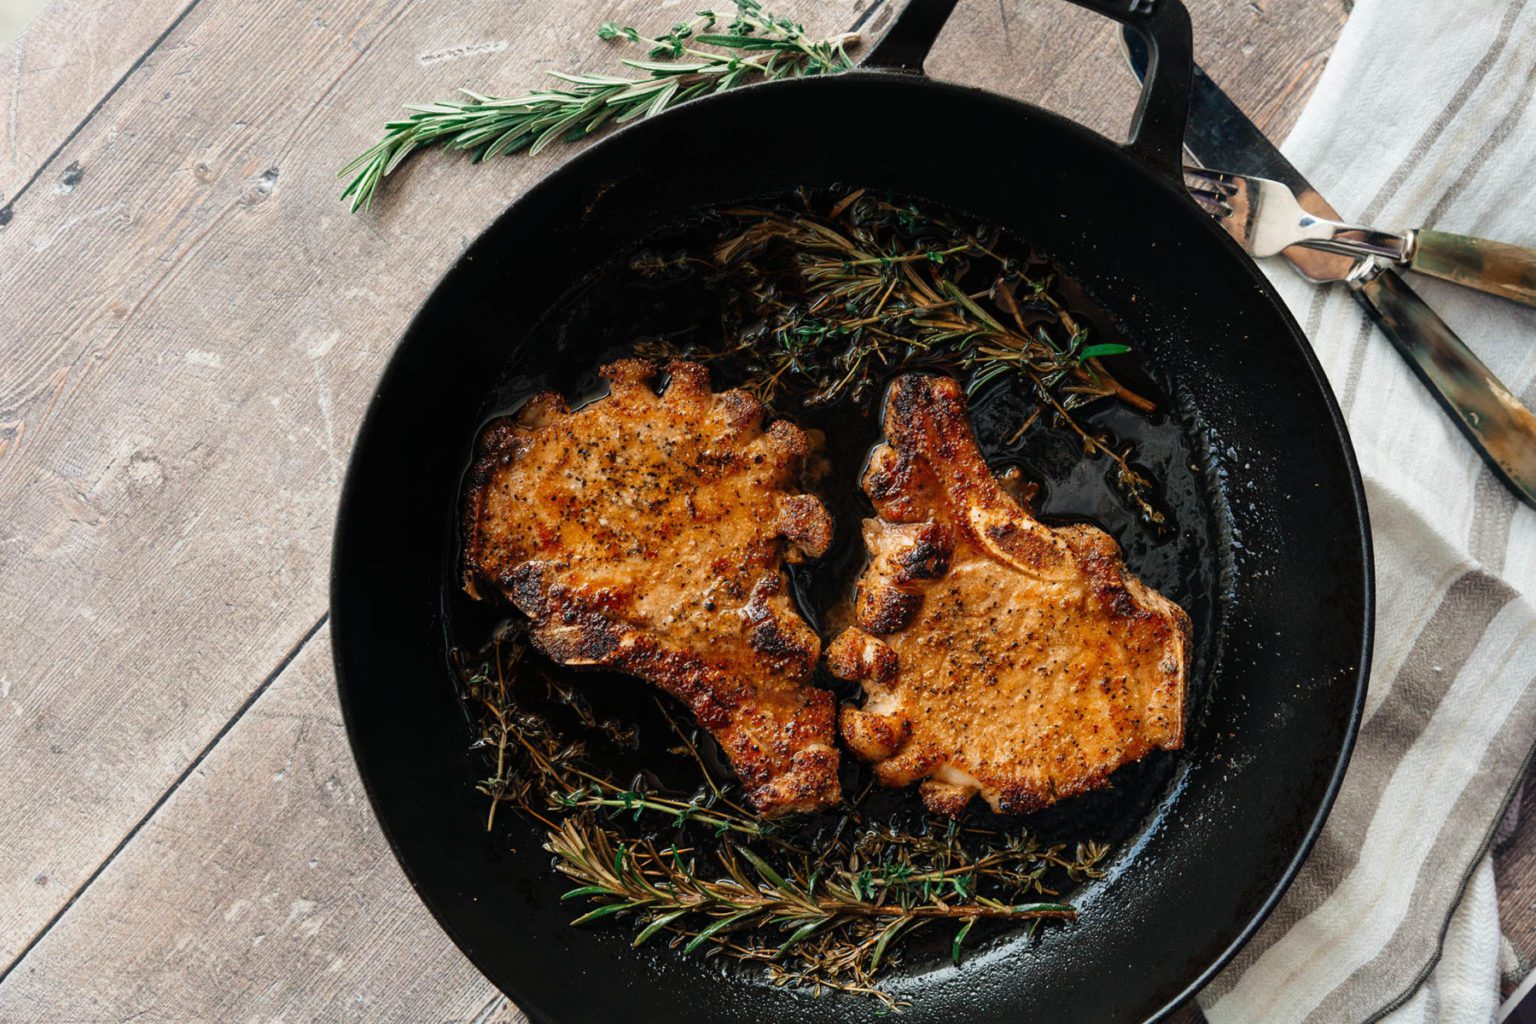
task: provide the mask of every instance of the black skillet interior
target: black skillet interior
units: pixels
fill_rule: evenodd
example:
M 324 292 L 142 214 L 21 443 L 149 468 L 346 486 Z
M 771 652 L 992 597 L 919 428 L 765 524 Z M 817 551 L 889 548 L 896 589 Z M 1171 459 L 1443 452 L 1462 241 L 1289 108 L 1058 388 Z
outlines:
M 488 835 L 464 718 L 447 668 L 444 594 L 453 590 L 450 525 L 466 456 L 496 383 L 512 372 L 565 383 L 597 357 L 584 337 L 551 341 L 532 327 L 594 271 L 704 208 L 845 183 L 925 199 L 1010 230 L 1081 280 L 1143 354 L 1193 464 L 1168 503 L 1196 541 L 1187 592 L 1203 642 L 1195 726 L 1185 751 L 1158 762 L 1093 807 L 1122 831 L 1109 878 L 1079 892 L 1080 920 L 1029 942 L 1008 935 L 978 949 L 960 969 L 920 955 L 891 987 L 911 1000 L 907 1020 L 1148 1020 L 1176 1002 L 1227 958 L 1274 903 L 1315 836 L 1347 759 L 1363 692 L 1370 631 L 1370 562 L 1363 501 L 1342 421 L 1303 337 L 1253 265 L 1169 182 L 1179 134 L 1140 141 L 1134 152 L 1163 169 L 1154 173 L 1096 135 L 1030 106 L 905 74 L 860 72 L 829 79 L 782 82 L 690 105 L 618 134 L 569 163 L 516 204 L 466 252 L 413 322 L 382 380 L 359 437 L 343 496 L 334 557 L 332 630 L 343 710 L 362 776 L 386 834 L 416 888 L 464 952 L 536 1020 L 794 1021 L 872 1018 L 874 1003 L 776 989 L 666 948 L 630 951 L 626 931 L 573 929 L 531 828 Z M 887 65 L 916 65 L 951 4 L 919 4 L 885 49 Z M 912 124 L 944 126 L 930 145 L 912 143 Z

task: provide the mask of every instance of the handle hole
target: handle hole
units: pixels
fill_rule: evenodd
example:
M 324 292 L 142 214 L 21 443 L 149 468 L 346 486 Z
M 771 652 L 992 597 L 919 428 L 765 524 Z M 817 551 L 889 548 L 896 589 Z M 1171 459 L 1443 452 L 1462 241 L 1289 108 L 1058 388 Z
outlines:
M 1090 11 L 1056 0 L 964 0 L 946 25 L 925 67 L 933 78 L 997 92 L 1051 110 L 1117 142 L 1126 141 L 1140 90 L 1119 52 L 1116 23 Z
M 1119 142 L 1126 141 L 1139 90 L 1120 53 L 1116 22 L 1061 0 L 962 0 L 938 40 L 925 66 L 932 77 L 998 92 L 1049 109 Z M 1344 0 L 1299 0 L 1295 9 L 1278 18 L 1253 3 L 1239 6 L 1217 0 L 1184 0 L 1194 23 L 1195 56 L 1266 133 L 1276 140 L 1285 138 L 1326 65 L 1326 56 L 1348 15 Z M 871 27 L 874 39 L 890 14 L 880 11 Z M 1310 30 L 1298 33 L 1292 26 L 1304 20 Z M 893 9 L 903 0 L 887 0 Z

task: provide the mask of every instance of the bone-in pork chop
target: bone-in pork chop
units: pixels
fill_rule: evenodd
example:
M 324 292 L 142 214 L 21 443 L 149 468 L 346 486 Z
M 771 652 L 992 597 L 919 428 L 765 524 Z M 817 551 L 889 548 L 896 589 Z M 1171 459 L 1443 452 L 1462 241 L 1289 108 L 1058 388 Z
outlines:
M 1111 771 L 1156 749 L 1177 749 L 1183 740 L 1190 629 L 1187 613 L 1127 571 L 1116 541 L 1090 525 L 1047 527 L 1004 489 L 985 464 L 975 441 L 960 386 L 948 378 L 908 374 L 892 384 L 885 407 L 886 443 L 873 453 L 863 484 L 879 515 L 863 528 L 872 562 L 859 581 L 855 626 L 839 636 L 829 648 L 829 666 L 839 678 L 863 680 L 864 707 L 844 706 L 839 723 L 849 750 L 873 764 L 878 781 L 893 787 L 919 781 L 923 802 L 937 813 L 958 814 L 978 792 L 998 812 L 1025 812 L 1105 784 Z
M 720 743 L 758 811 L 766 815 L 821 808 L 840 799 L 833 701 L 809 681 L 820 655 L 820 640 L 794 609 L 783 563 L 823 553 L 831 537 L 831 521 L 818 499 L 799 491 L 801 466 L 811 447 L 804 432 L 784 420 L 764 428 L 760 402 L 740 390 L 712 394 L 708 372 L 695 362 L 668 365 L 670 382 L 661 396 L 650 386 L 658 371 L 652 362 L 625 359 L 602 368 L 611 393 L 573 412 L 552 392 L 533 397 L 517 415 L 491 423 L 480 438 L 465 510 L 465 589 L 478 598 L 481 585 L 493 586 L 529 617 L 535 646 L 561 664 L 609 667 L 641 678 L 682 699 Z

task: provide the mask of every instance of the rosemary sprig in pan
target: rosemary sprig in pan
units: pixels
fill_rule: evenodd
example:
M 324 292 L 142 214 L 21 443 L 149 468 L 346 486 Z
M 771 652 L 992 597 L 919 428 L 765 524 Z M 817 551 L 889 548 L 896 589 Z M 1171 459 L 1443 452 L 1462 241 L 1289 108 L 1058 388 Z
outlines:
M 545 845 L 558 859 L 557 868 L 580 884 L 565 894 L 566 899 L 589 898 L 598 904 L 573 922 L 579 924 L 621 913 L 631 913 L 641 925 L 632 944 L 638 947 L 665 930 L 689 953 L 713 941 L 742 959 L 797 964 L 799 979 L 827 985 L 851 984 L 874 992 L 874 975 L 899 938 L 939 918 L 961 921 L 953 946 L 956 962 L 968 928 L 980 919 L 1000 918 L 1016 920 L 1071 919 L 1076 913 L 1070 905 L 1057 902 L 1006 903 L 982 896 L 954 903 L 936 895 L 925 901 L 910 898 L 911 884 L 862 890 L 836 872 L 825 878 L 819 875 L 806 854 L 791 871 L 782 872 L 745 845 L 725 843 L 717 850 L 719 877 L 702 875 L 694 856 L 686 861 L 676 847 L 659 848 L 650 838 L 614 846 L 611 833 L 587 816 L 567 818 Z M 801 944 L 823 932 L 833 941 L 807 946 Z M 963 884 L 968 876 L 957 874 L 950 880 Z
M 707 10 L 658 37 L 645 36 L 632 27 L 603 23 L 599 37 L 646 47 L 648 59 L 624 59 L 622 64 L 643 74 L 637 76 L 549 73 L 564 85 L 503 99 L 462 89 L 467 99 L 407 106 L 408 117 L 386 124 L 384 139 L 345 166 L 339 174 L 353 177 L 342 195 L 353 212 L 370 206 L 385 178 L 415 151 L 434 145 L 473 153 L 476 161 L 526 150 L 535 154 L 553 142 L 579 139 L 603 127 L 653 115 L 687 99 L 757 81 L 840 72 L 851 66 L 846 50 L 858 37 L 850 33 L 816 41 L 807 38 L 800 24 L 764 11 L 758 0 L 736 0 L 736 17 L 722 33 L 714 31 L 721 17 Z
M 1156 406 L 1117 381 L 1100 360 L 1129 350 L 1123 343 L 1093 342 L 1056 292 L 1054 276 L 999 251 L 999 232 L 970 229 L 946 218 L 858 191 L 839 199 L 824 216 L 807 206 L 804 212 L 749 208 L 721 211 L 744 227 L 717 245 L 709 258 L 641 256 L 632 266 L 647 275 L 699 268 L 727 284 L 735 306 L 721 347 L 701 350 L 664 339 L 641 345 L 641 354 L 736 362 L 747 387 L 770 405 L 786 397 L 811 406 L 849 400 L 866 406 L 895 369 L 911 366 L 946 366 L 966 375 L 970 393 L 1003 376 L 1022 380 L 1037 403 L 1035 412 L 1017 429 L 1014 441 L 1042 414 L 1076 434 L 1086 453 L 1111 460 L 1120 489 L 1148 520 L 1161 525 L 1164 517 L 1149 500 L 1150 484 L 1107 437 L 1087 429 L 1073 413 L 1093 400 L 1112 397 L 1146 413 Z
M 948 920 L 955 962 L 976 923 L 986 921 L 1038 922 L 1074 917 L 1074 908 L 1058 899 L 1053 878 L 1077 881 L 1097 877 L 1108 847 L 1096 843 L 1044 846 L 1031 836 L 934 821 L 913 832 L 863 820 L 852 806 L 812 842 L 755 817 L 731 797 L 732 786 L 712 774 L 695 738 L 658 703 L 679 744 L 670 751 L 696 768 L 700 786 L 691 797 L 624 786 L 587 758 L 586 741 L 562 735 L 549 718 L 519 700 L 518 688 L 538 687 L 539 668 L 525 653 L 519 626 L 500 629 L 484 665 L 466 674 L 466 695 L 476 709 L 483 747 L 495 757 L 496 773 L 481 784 L 496 805 L 507 803 L 543 822 L 557 869 L 577 884 L 564 898 L 589 902 L 577 925 L 620 916 L 634 922 L 636 947 L 662 937 L 687 953 L 703 951 L 765 966 L 775 982 L 858 992 L 896 1005 L 878 983 L 879 968 L 899 958 L 902 940 L 919 929 Z M 545 674 L 546 697 L 571 711 L 588 739 L 624 748 L 633 740 L 625 731 L 596 717 L 579 694 Z

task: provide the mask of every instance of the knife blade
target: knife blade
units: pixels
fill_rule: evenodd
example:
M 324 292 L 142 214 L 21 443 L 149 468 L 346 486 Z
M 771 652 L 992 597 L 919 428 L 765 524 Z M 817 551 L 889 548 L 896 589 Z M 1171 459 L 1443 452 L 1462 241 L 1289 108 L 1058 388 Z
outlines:
M 1431 308 L 1387 264 L 1371 259 L 1356 261 L 1346 257 L 1293 246 L 1280 253 L 1299 274 L 1319 284 L 1342 280 L 1496 475 L 1524 502 L 1536 509 L 1536 416 L 1515 397 Z M 1344 219 L 1199 66 L 1195 67 L 1185 140 L 1185 151 L 1201 165 L 1278 180 L 1289 186 L 1308 213 L 1336 220 Z M 1144 80 L 1148 62 L 1147 48 L 1140 38 L 1128 30 L 1121 33 L 1122 48 L 1138 80 Z

